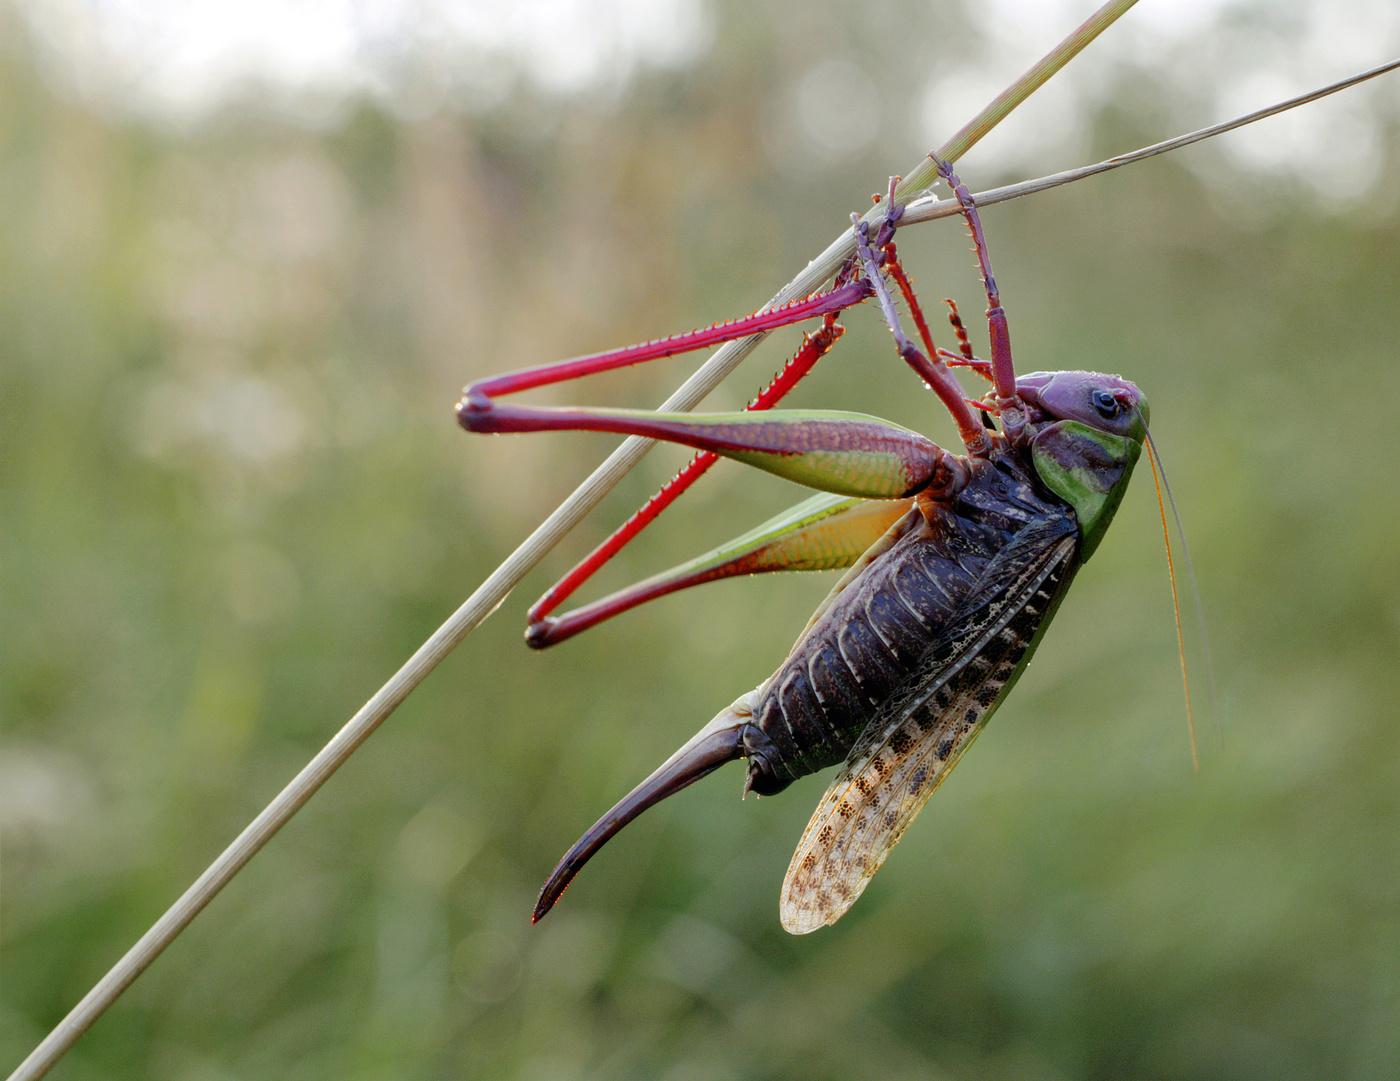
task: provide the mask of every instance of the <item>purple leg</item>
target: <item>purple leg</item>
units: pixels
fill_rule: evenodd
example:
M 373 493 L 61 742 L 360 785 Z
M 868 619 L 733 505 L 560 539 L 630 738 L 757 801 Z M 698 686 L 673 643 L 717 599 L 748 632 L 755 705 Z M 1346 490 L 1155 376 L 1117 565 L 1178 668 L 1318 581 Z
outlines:
M 988 435 L 967 404 L 960 386 L 945 363 L 936 356 L 929 358 L 915 346 L 904 331 L 890 291 L 884 280 L 881 262 L 870 241 L 868 225 L 853 215 L 858 244 L 857 255 L 886 322 L 895 338 L 900 355 L 939 397 L 952 416 L 968 452 L 975 455 L 985 455 L 990 446 Z M 886 227 L 882 225 L 879 235 L 884 235 Z
M 991 346 L 991 366 L 995 396 L 1005 434 L 1015 443 L 1022 437 L 1025 427 L 1024 407 L 1017 393 L 1007 318 L 1001 305 L 979 216 L 970 192 L 953 171 L 950 165 L 931 155 L 941 175 L 952 191 L 959 203 L 973 240 L 988 302 L 987 316 Z

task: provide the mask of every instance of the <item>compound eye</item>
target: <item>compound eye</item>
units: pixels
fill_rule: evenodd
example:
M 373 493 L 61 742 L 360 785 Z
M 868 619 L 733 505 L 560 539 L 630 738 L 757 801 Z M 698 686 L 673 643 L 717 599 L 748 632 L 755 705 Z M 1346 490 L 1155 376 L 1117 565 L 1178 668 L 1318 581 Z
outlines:
M 1121 405 L 1113 395 L 1103 390 L 1094 390 L 1091 395 L 1091 400 L 1098 413 L 1106 420 L 1112 420 L 1119 416 L 1122 410 Z

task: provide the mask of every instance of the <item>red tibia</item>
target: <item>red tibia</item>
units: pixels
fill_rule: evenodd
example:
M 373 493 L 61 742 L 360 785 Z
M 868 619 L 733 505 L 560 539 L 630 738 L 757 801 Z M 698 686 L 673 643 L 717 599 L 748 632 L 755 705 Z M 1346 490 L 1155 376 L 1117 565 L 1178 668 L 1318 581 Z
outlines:
M 652 600 L 689 587 L 743 572 L 719 569 L 658 583 L 646 589 L 632 588 L 618 591 L 602 599 L 571 610 L 560 616 L 539 619 L 538 605 L 530 610 L 526 639 L 531 648 L 541 649 L 561 642 L 612 617 Z M 699 455 L 713 459 L 714 455 Z
M 561 641 L 651 597 L 642 597 L 625 606 L 606 610 L 579 610 L 556 619 L 546 618 L 708 470 L 719 458 L 713 452 L 700 452 L 621 526 L 543 595 L 528 612 L 527 641 L 538 648 Z M 836 321 L 836 312 L 828 312 L 821 328 L 804 338 L 803 346 L 747 408 L 751 410 L 766 410 L 778 403 L 834 344 L 845 331 Z
M 886 256 L 886 267 L 894 278 L 899 287 L 918 330 L 926 351 L 931 358 L 937 356 L 938 351 L 932 340 L 931 333 L 911 281 L 900 263 L 895 243 L 891 241 L 884 246 L 884 252 Z
M 856 280 L 777 308 L 709 327 L 624 348 L 515 371 L 477 381 L 466 388 L 462 405 L 474 410 L 490 410 L 490 398 L 578 378 L 666 356 L 682 354 L 756 333 L 774 329 L 820 315 L 838 312 L 864 299 L 871 291 L 863 280 Z
M 709 469 L 720 457 L 712 452 L 700 452 L 622 525 L 544 594 L 528 611 L 529 635 L 532 642 L 542 634 L 535 629 L 562 603 Z M 557 620 L 548 620 L 552 625 Z

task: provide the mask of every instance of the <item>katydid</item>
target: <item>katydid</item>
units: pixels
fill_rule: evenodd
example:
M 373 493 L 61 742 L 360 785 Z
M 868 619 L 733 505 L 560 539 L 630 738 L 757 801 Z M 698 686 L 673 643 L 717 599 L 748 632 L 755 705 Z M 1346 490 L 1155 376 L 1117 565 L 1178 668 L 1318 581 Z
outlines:
M 560 862 L 542 890 L 533 919 L 546 914 L 585 862 L 637 814 L 735 758 L 747 759 L 746 793 L 775 794 L 801 776 L 844 762 L 821 801 L 793 857 L 783 886 L 780 912 L 784 928 L 801 934 L 833 922 L 849 908 L 926 801 L 1016 683 L 1079 567 L 1097 546 L 1119 503 L 1146 437 L 1147 403 L 1137 386 L 1116 376 L 1078 371 L 1015 376 L 1007 327 L 975 202 L 947 164 L 938 171 L 953 190 L 972 236 L 988 304 L 990 361 L 976 360 L 954 309 L 960 352 L 937 349 L 893 242 L 902 212 L 892 182 L 877 232 L 853 214 L 857 248 L 829 289 L 786 307 L 685 335 L 479 381 L 467 388 L 457 414 L 471 432 L 597 430 L 653 437 L 698 448 L 703 455 L 531 611 L 530 643 L 542 647 L 664 593 L 718 578 L 770 570 L 848 567 L 773 676 L 726 708 L 584 834 Z M 666 414 L 634 410 L 509 407 L 494 402 L 497 396 L 672 354 L 818 316 L 824 320 L 768 390 L 744 413 Z M 550 611 L 718 456 L 733 458 L 830 494 L 816 497 L 712 553 L 555 620 Z M 905 362 L 939 395 L 955 422 L 966 453 L 953 453 L 906 429 L 863 414 L 770 408 L 839 338 L 838 312 L 867 299 L 875 300 Z M 968 402 L 948 363 L 972 368 L 993 384 L 984 399 Z M 895 282 L 918 329 L 923 349 L 904 332 L 889 281 Z
M 1131 382 L 1084 372 L 1014 375 L 1006 330 L 971 198 L 957 189 L 977 245 L 989 297 L 993 362 L 976 360 L 954 309 L 959 353 L 936 350 L 892 246 L 896 227 L 943 214 L 929 202 L 901 209 L 890 199 L 877 237 L 856 230 L 862 249 L 830 289 L 771 312 L 659 343 L 477 383 L 460 410 L 467 428 L 618 427 L 708 448 L 531 610 L 530 644 L 545 646 L 653 597 L 716 578 L 770 570 L 850 567 L 774 678 L 725 711 L 587 833 L 550 876 L 535 916 L 543 916 L 591 853 L 643 809 L 733 757 L 750 757 L 749 787 L 776 792 L 793 776 L 845 759 L 846 766 L 824 798 L 797 850 L 784 887 L 783 920 L 789 930 L 806 931 L 839 917 L 1012 686 L 1079 565 L 1093 552 L 1114 512 L 1146 435 L 1147 404 Z M 840 337 L 839 311 L 876 296 L 905 359 L 937 390 L 957 423 L 967 454 L 948 454 L 905 431 L 864 418 L 896 448 L 873 468 L 893 488 L 900 470 L 928 480 L 899 499 L 822 494 L 714 553 L 561 617 L 552 611 L 723 452 L 739 452 L 786 469 L 781 459 L 806 450 L 811 473 L 844 487 L 874 458 L 841 443 L 841 416 L 725 419 L 707 430 L 702 417 L 596 413 L 586 425 L 509 415 L 490 396 L 717 343 L 819 315 L 824 322 L 749 411 L 769 410 Z M 500 604 L 505 595 L 640 454 L 635 444 L 618 451 L 507 558 L 215 860 L 23 1061 L 14 1080 L 42 1077 L 449 652 Z M 1086 167 L 984 193 L 983 202 L 1004 201 L 1120 167 L 1296 107 L 1400 67 L 1397 60 L 1277 105 Z M 947 145 L 964 150 L 990 118 L 1031 90 L 1102 28 L 1097 17 L 1080 28 Z M 804 706 L 789 715 L 810 725 L 787 730 L 782 677 L 806 678 L 798 655 L 827 665 Z M 813 287 L 852 247 L 843 238 L 810 264 L 782 294 Z M 964 402 L 943 361 L 987 375 L 995 389 L 978 403 Z M 730 346 L 671 400 L 683 409 L 744 350 Z M 895 280 L 920 330 L 925 352 L 907 343 L 882 275 Z M 852 663 L 844 649 L 864 630 L 868 663 Z M 1001 432 L 981 430 L 976 410 L 1001 420 Z

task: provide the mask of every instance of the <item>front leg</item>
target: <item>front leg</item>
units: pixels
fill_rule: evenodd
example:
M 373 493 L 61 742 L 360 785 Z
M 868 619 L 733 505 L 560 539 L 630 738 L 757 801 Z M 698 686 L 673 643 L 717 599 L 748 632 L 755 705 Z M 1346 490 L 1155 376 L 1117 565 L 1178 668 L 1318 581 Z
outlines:
M 1027 419 L 1024 405 L 1016 390 L 1016 380 L 1009 338 L 1009 324 L 999 298 L 999 291 L 991 269 L 990 258 L 976 205 L 969 191 L 953 171 L 950 164 L 933 157 L 940 174 L 958 201 L 973 241 L 988 303 L 987 316 L 991 348 L 991 373 L 994 387 L 995 403 L 1006 435 L 1013 445 L 1021 443 L 1026 436 Z

